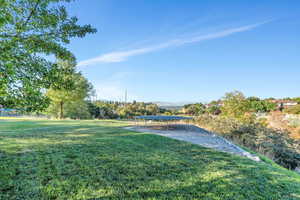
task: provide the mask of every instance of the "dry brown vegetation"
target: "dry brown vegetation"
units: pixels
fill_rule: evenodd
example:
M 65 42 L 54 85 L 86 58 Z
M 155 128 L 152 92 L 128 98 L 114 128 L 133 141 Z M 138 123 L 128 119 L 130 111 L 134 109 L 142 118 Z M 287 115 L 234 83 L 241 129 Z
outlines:
M 285 114 L 281 112 L 272 112 L 266 117 L 267 119 L 269 129 L 270 128 L 281 130 L 283 131 L 284 130 L 287 132 L 285 133 L 289 133 L 289 136 L 294 139 L 300 140 L 300 115 L 293 115 Z
M 221 116 L 203 115 L 198 117 L 195 121 L 196 124 L 201 127 L 209 130 L 219 134 L 235 143 L 248 148 L 254 151 L 264 155 L 276 162 L 278 164 L 286 168 L 290 169 L 294 169 L 300 166 L 300 140 L 298 140 L 291 138 L 289 133 L 284 129 L 279 129 L 269 128 L 262 124 L 257 122 L 253 123 L 242 122 L 232 118 Z

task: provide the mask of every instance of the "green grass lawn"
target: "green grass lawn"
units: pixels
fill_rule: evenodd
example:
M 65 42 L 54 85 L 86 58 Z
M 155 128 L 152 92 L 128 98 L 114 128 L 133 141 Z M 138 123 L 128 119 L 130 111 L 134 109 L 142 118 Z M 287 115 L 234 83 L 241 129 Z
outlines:
M 0 120 L 0 199 L 26 199 L 30 200 L 41 199 L 197 199 L 240 200 L 251 199 L 256 200 L 260 199 L 277 200 L 300 199 L 300 176 L 283 168 L 261 162 L 257 163 L 247 159 L 219 152 L 188 143 L 146 133 L 137 133 L 119 128 L 125 122 L 111 121 L 60 121 Z

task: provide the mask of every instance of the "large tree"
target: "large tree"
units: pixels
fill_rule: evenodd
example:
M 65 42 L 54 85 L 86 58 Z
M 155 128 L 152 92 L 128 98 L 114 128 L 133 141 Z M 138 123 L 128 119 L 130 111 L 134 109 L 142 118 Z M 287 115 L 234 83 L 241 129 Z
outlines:
M 260 98 L 256 97 L 248 97 L 247 99 L 248 107 L 250 112 L 257 112 L 255 113 L 264 112 L 262 113 L 267 112 L 274 111 L 276 108 L 276 104 L 266 100 L 261 100 Z
M 71 38 L 76 37 L 83 37 L 88 33 L 93 33 L 97 31 L 89 25 L 77 25 L 78 18 L 69 16 L 63 4 L 71 0 L 0 0 L 0 105 L 8 107 L 21 107 L 29 111 L 43 110 L 49 101 L 43 93 L 47 87 L 60 88 L 65 86 L 61 84 L 62 78 L 62 69 L 46 57 L 53 56 L 60 59 L 72 59 L 72 53 L 63 46 L 69 43 Z
M 194 115 L 199 115 L 205 113 L 205 108 L 204 104 L 200 103 L 196 103 L 194 104 L 190 104 L 184 105 L 183 110 L 183 111 L 185 114 Z
M 82 114 L 84 113 L 88 113 L 88 108 L 87 104 L 84 99 L 88 98 L 92 94 L 93 90 L 92 86 L 85 77 L 83 77 L 81 73 L 75 71 L 75 63 L 68 61 L 59 61 L 58 64 L 63 71 L 67 71 L 67 73 L 62 74 L 63 78 L 62 83 L 65 86 L 61 88 L 52 87 L 47 91 L 46 95 L 51 101 L 50 107 L 48 109 L 50 113 L 57 117 L 61 119 L 65 117 L 78 118 L 84 118 Z M 86 116 L 86 114 L 83 115 Z
M 226 93 L 222 100 L 223 104 L 223 105 L 221 108 L 222 115 L 233 118 L 240 119 L 244 117 L 245 113 L 249 111 L 248 103 L 247 102 L 246 98 L 242 92 L 237 91 L 233 91 L 233 92 Z

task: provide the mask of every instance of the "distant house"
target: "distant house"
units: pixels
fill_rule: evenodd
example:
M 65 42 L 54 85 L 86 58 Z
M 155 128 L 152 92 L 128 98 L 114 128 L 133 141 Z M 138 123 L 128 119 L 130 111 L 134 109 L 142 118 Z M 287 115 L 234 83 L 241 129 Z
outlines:
M 297 105 L 297 102 L 285 102 L 287 103 L 283 103 L 283 105 L 288 107 Z
M 276 100 L 272 100 L 269 102 L 275 103 L 277 106 L 277 108 L 283 107 L 284 108 L 293 107 L 291 106 L 296 106 L 298 103 L 294 101 L 290 100 L 280 99 L 274 99 Z
M 216 101 L 212 103 L 205 104 L 205 107 L 208 108 L 213 106 L 217 106 L 220 107 L 224 105 L 223 101 L 219 100 L 217 101 Z

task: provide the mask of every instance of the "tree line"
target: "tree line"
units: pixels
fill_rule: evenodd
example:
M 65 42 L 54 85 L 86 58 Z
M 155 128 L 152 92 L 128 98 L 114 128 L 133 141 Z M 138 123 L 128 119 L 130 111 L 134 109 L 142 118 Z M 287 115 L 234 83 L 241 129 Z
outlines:
M 220 100 L 214 100 L 207 104 L 201 103 L 197 103 L 184 105 L 183 109 L 181 111 L 182 114 L 197 116 L 204 114 L 221 115 L 231 117 L 238 119 L 243 119 L 247 116 L 259 113 L 268 113 L 274 111 L 279 110 L 286 113 L 295 114 L 300 114 L 300 97 L 294 98 L 286 98 L 282 100 L 287 100 L 292 101 L 297 103 L 297 105 L 286 108 L 281 106 L 273 101 L 277 99 L 272 98 L 262 99 L 258 97 L 246 97 L 242 92 L 238 91 L 234 91 L 225 94 Z
M 299 140 L 293 139 L 290 135 L 289 130 L 280 129 L 280 130 L 275 129 L 270 126 L 268 118 L 268 113 L 277 110 L 277 112 L 290 112 L 290 110 L 296 110 L 300 104 L 286 108 L 281 109 L 279 104 L 271 100 L 275 99 L 260 99 L 256 97 L 246 97 L 242 92 L 234 91 L 225 94 L 221 100 L 211 103 L 206 106 L 202 104 L 193 104 L 187 105 L 183 110 L 196 115 L 193 122 L 201 127 L 214 132 L 220 134 L 224 137 L 229 139 L 235 143 L 259 153 L 271 159 L 283 167 L 293 170 L 300 166 L 300 144 Z M 214 112 L 210 112 L 210 107 L 218 107 L 218 115 Z M 298 98 L 289 98 L 294 102 L 296 102 Z M 259 115 L 259 113 L 264 113 L 263 115 Z

